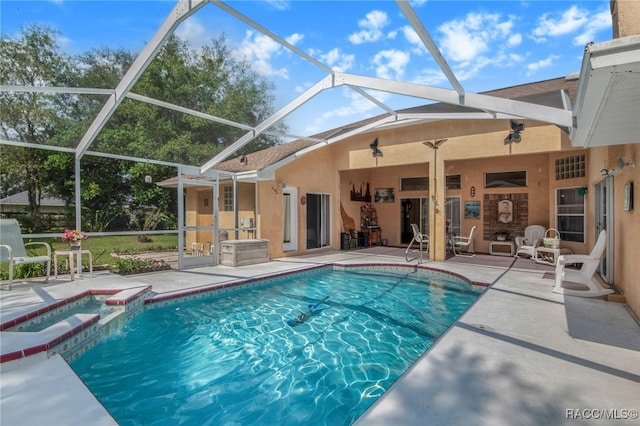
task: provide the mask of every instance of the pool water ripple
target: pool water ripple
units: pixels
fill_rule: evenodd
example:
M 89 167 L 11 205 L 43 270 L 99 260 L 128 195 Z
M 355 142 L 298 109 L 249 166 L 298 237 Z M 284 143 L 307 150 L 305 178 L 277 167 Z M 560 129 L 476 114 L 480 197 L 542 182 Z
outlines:
M 130 321 L 118 335 L 107 339 L 73 362 L 71 366 L 121 425 L 172 424 L 198 425 L 205 424 L 296 424 L 317 425 L 350 424 L 370 406 L 446 329 L 480 294 L 458 279 L 446 280 L 439 276 L 428 279 L 421 274 L 353 272 L 324 270 L 271 284 L 239 290 L 197 301 L 183 302 L 163 308 L 150 309 Z M 326 300 L 301 324 L 291 327 L 287 322 L 327 296 Z

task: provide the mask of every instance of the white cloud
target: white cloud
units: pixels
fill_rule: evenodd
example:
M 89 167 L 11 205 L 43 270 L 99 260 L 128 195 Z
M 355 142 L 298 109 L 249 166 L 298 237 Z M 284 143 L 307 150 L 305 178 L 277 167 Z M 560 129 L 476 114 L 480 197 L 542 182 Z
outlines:
M 418 84 L 422 84 L 432 86 L 440 86 L 448 81 L 446 77 L 443 72 L 439 69 L 423 69 L 417 77 L 412 80 L 412 82 Z
M 358 24 L 360 31 L 351 34 L 348 38 L 351 43 L 356 44 L 360 44 L 368 42 L 373 42 L 383 38 L 383 33 L 382 29 L 390 23 L 387 15 L 384 11 L 374 10 L 366 14 L 365 19 L 360 20 Z
M 304 35 L 303 34 L 295 33 L 285 38 L 286 41 L 293 45 L 295 45 L 299 42 L 304 39 Z
M 531 75 L 534 74 L 541 69 L 551 67 L 554 63 L 554 61 L 560 57 L 557 55 L 551 55 L 545 59 L 533 63 L 527 64 L 527 71 L 528 69 L 527 75 Z
M 276 9 L 279 10 L 287 10 L 290 8 L 289 1 L 287 0 L 268 0 L 268 3 Z
M 272 64 L 272 60 L 282 52 L 283 48 L 280 44 L 268 37 L 260 34 L 257 34 L 252 31 L 247 31 L 245 37 L 236 53 L 246 60 L 252 63 L 256 71 L 266 76 L 278 76 L 288 80 L 289 77 L 287 68 L 280 68 L 276 69 Z
M 468 13 L 464 20 L 455 20 L 447 22 L 438 27 L 438 31 L 443 35 L 439 44 L 446 58 L 461 63 L 469 63 L 485 53 L 490 52 L 490 47 L 509 40 L 513 35 L 511 33 L 512 23 L 511 19 L 504 21 L 500 21 L 500 15 L 496 14 L 480 13 Z
M 204 25 L 195 17 L 192 17 L 185 21 L 176 29 L 175 33 L 177 37 L 188 42 L 191 47 L 195 49 L 198 49 L 206 45 L 210 42 L 210 34 L 208 34 Z
M 342 53 L 339 48 L 335 48 L 325 54 L 321 54 L 320 59 L 335 71 L 340 72 L 345 72 L 351 69 L 355 63 L 355 55 Z
M 348 101 L 344 106 L 325 112 L 316 120 L 319 123 L 333 117 L 346 117 L 365 113 L 379 107 L 355 91 L 348 89 L 343 89 L 343 95 Z M 381 93 L 376 92 L 376 98 L 382 102 L 384 102 L 388 97 L 387 93 L 379 92 Z
M 508 38 L 508 42 L 509 46 L 517 46 L 521 44 L 522 42 L 522 35 L 518 33 L 514 34 Z
M 372 61 L 376 68 L 376 75 L 380 78 L 400 80 L 410 59 L 410 55 L 408 53 L 398 50 L 392 49 L 390 50 L 384 50 L 377 53 L 374 57 Z
M 412 26 L 405 25 L 401 28 L 401 32 L 402 31 L 406 40 L 410 43 L 412 52 L 419 55 L 424 54 L 427 50 L 425 46 L 420 38 Z
M 589 19 L 587 11 L 574 5 L 570 8 L 560 14 L 556 14 L 544 13 L 538 20 L 538 24 L 532 33 L 532 37 L 535 41 L 540 42 L 546 41 L 548 37 L 555 37 L 572 33 L 577 31 L 587 23 Z
M 578 35 L 574 39 L 574 45 L 583 46 L 590 42 L 595 40 L 596 33 L 601 32 L 599 31 L 610 29 L 612 25 L 611 14 L 607 9 L 605 9 L 598 12 L 588 20 L 584 32 Z

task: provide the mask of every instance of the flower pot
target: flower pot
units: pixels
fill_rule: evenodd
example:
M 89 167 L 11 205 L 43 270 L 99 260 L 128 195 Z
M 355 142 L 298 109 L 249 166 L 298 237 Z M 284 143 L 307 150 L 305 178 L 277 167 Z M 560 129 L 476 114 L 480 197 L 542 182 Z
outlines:
M 70 242 L 69 249 L 73 251 L 82 249 L 81 248 L 81 241 L 79 240 L 80 241 Z

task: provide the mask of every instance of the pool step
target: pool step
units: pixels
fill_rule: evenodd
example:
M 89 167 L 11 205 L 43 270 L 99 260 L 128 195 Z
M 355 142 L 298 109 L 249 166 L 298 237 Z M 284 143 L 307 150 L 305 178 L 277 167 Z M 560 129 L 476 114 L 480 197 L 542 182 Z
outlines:
M 142 286 L 115 292 L 111 290 L 92 290 L 56 303 L 25 316 L 24 320 L 47 314 L 53 315 L 55 310 L 82 297 L 109 294 L 104 303 L 117 309 L 101 318 L 100 314 L 75 314 L 57 322 L 41 331 L 33 332 L 8 331 L 20 324 L 17 319 L 9 321 L 5 324 L 2 333 L 2 344 L 0 350 L 0 363 L 14 360 L 45 352 L 49 356 L 60 354 L 68 361 L 75 358 L 98 342 L 100 338 L 125 324 L 127 320 L 139 314 L 142 310 L 145 298 L 151 290 L 151 286 Z

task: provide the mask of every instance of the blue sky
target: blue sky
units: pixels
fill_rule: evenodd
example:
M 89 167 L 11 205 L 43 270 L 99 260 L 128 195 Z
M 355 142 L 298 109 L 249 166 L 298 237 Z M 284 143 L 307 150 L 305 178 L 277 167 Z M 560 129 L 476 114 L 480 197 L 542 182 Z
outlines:
M 449 65 L 467 92 L 478 92 L 564 76 L 580 69 L 585 43 L 612 39 L 609 0 L 575 1 L 455 1 L 416 0 L 411 2 L 415 12 L 440 49 Z M 452 88 L 426 49 L 421 45 L 409 23 L 394 1 L 331 1 L 273 0 L 269 1 L 228 1 L 230 6 L 333 69 L 342 72 L 420 83 L 447 88 Z M 43 24 L 60 31 L 62 47 L 71 55 L 100 47 L 124 48 L 136 52 L 140 51 L 174 7 L 176 1 L 81 1 L 77 0 L 27 1 L 1 0 L 0 5 L 0 28 L 3 36 L 14 36 L 21 27 L 33 23 Z M 181 25 L 175 33 L 196 48 L 223 33 L 236 54 L 251 61 L 258 71 L 274 82 L 277 89 L 275 108 L 281 108 L 325 76 L 325 72 L 210 3 Z M 285 119 L 293 134 L 308 135 L 382 113 L 381 109 L 353 91 L 340 87 L 322 93 Z M 400 97 L 380 92 L 369 92 L 394 109 L 425 104 L 425 100 Z

